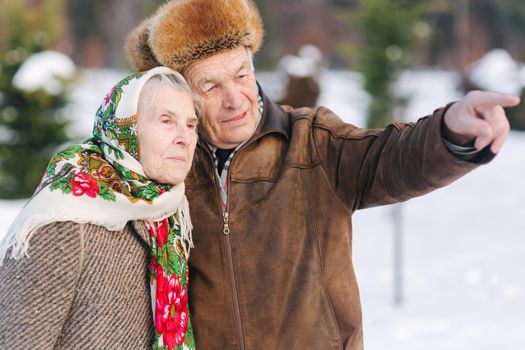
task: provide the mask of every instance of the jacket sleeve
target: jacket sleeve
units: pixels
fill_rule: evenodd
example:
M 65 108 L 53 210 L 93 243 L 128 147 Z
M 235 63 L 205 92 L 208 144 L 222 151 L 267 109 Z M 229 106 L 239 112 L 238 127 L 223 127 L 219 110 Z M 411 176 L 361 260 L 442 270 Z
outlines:
M 67 222 L 63 223 L 55 223 L 45 226 L 34 233 L 30 241 L 29 256 L 16 260 L 7 255 L 0 269 L 0 349 L 54 349 L 60 335 L 76 293 L 83 258 L 81 230 L 82 225 Z
M 404 201 L 447 185 L 475 168 L 477 163 L 464 161 L 453 155 L 444 144 L 441 131 L 442 118 L 446 110 L 442 108 L 414 123 L 394 123 L 383 129 L 361 129 L 343 122 L 329 110 L 320 107 L 313 123 L 313 138 L 324 170 L 337 196 L 353 211 L 359 209 Z

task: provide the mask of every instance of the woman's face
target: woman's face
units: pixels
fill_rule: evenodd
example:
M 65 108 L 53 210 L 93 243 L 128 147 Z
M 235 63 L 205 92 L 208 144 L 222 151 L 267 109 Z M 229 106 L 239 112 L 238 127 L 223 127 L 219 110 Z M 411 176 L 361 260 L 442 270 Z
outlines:
M 139 149 L 139 160 L 148 178 L 159 183 L 170 184 L 174 185 L 183 182 L 191 167 L 197 140 L 197 128 L 198 120 L 195 112 L 192 98 L 188 93 L 176 90 L 168 86 L 162 85 L 157 87 L 155 93 L 147 93 L 139 99 L 139 104 L 144 102 L 147 107 L 143 109 L 139 108 L 137 119 L 137 129 Z M 148 97 L 152 100 L 145 101 Z

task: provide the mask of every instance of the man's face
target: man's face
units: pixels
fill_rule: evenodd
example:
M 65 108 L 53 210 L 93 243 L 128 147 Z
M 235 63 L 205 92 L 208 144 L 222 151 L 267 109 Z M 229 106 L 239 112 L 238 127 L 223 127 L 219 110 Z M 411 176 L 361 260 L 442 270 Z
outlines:
M 249 139 L 253 134 L 259 118 L 257 88 L 252 62 L 247 49 L 243 47 L 221 52 L 193 63 L 184 70 L 183 74 L 193 90 L 201 96 L 201 105 L 202 119 L 201 128 L 203 136 L 212 144 L 223 149 L 230 149 Z

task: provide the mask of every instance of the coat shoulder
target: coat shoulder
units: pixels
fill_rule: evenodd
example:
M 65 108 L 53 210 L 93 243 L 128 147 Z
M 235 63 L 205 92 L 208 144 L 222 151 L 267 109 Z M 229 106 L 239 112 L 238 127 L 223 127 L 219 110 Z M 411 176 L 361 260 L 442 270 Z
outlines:
M 298 125 L 319 131 L 325 131 L 333 137 L 335 138 L 350 139 L 361 139 L 375 137 L 381 133 L 381 129 L 364 129 L 350 123 L 346 122 L 334 112 L 330 109 L 325 107 L 318 107 L 314 108 L 300 108 L 294 109 L 288 112 L 294 131 Z

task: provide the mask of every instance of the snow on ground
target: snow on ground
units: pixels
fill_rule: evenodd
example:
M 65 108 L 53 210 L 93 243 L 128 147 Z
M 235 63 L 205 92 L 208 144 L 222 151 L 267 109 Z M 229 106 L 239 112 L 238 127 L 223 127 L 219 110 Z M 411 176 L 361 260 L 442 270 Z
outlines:
M 403 285 L 404 299 L 401 305 L 393 305 L 392 206 L 359 211 L 354 217 L 354 256 L 356 272 L 360 286 L 364 320 L 365 346 L 367 350 L 478 350 L 493 349 L 516 350 L 525 349 L 525 274 L 522 269 L 525 264 L 525 187 L 522 180 L 525 169 L 525 133 L 512 132 L 497 158 L 490 164 L 483 166 L 449 186 L 426 196 L 409 201 L 401 205 L 404 226 Z M 411 94 L 415 98 L 407 107 L 404 120 L 414 120 L 461 96 L 454 88 L 457 78 L 451 73 L 435 71 L 412 71 L 403 74 L 398 85 L 400 93 Z M 322 93 L 319 103 L 329 107 L 346 120 L 360 126 L 364 125 L 364 112 L 369 98 L 360 88 L 360 75 L 349 72 L 326 72 L 322 78 Z M 77 125 L 76 134 L 85 136 L 89 134 L 95 110 L 110 87 L 125 76 L 125 72 L 103 71 L 87 71 L 73 92 L 75 100 L 71 115 Z M 25 201 L 0 201 L 0 237 L 4 232 Z M 269 72 L 257 76 L 270 95 L 278 91 Z
M 365 340 L 368 349 L 426 349 L 430 350 L 463 349 L 525 349 L 525 275 L 522 270 L 525 265 L 525 222 L 522 217 L 525 212 L 525 187 L 522 182 L 525 166 L 525 133 L 513 132 L 499 155 L 491 164 L 483 166 L 449 186 L 426 196 L 409 201 L 402 205 L 404 228 L 404 304 L 396 307 L 392 302 L 393 294 L 392 245 L 393 235 L 391 220 L 392 206 L 361 211 L 354 216 L 354 253 L 357 277 L 360 282 L 364 316 Z
M 396 85 L 396 90 L 399 95 L 410 99 L 405 111 L 401 117 L 402 121 L 412 122 L 428 114 L 432 113 L 434 109 L 444 106 L 449 102 L 458 100 L 463 96 L 455 89 L 459 84 L 459 78 L 454 72 L 445 72 L 437 70 L 429 70 L 425 71 L 405 71 L 400 77 Z

